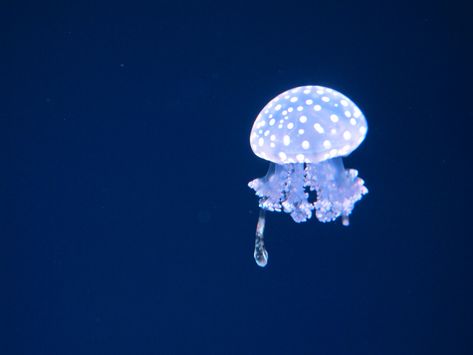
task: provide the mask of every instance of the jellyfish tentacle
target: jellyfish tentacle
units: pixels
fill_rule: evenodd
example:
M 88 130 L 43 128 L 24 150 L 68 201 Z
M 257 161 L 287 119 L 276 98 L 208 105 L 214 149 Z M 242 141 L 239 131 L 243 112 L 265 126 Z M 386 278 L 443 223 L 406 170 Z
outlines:
M 257 224 L 256 231 L 255 241 L 254 258 L 258 266 L 263 267 L 267 266 L 268 259 L 268 255 L 267 251 L 264 246 L 264 240 L 265 218 L 265 210 L 260 208 L 260 212 Z

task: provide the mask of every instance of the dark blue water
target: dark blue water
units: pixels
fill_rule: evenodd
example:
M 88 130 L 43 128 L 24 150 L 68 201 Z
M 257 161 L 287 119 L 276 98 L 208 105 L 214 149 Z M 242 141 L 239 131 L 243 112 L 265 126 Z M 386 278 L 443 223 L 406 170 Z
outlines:
M 5 211 L 1 219 L 3 324 L 0 354 L 444 354 L 473 354 L 472 290 L 473 244 L 470 222 L 472 193 L 471 130 L 471 97 L 472 29 L 467 4 L 413 2 L 406 4 L 344 2 L 218 3 L 158 1 L 145 4 L 116 2 L 101 4 L 90 2 L 1 3 L 0 112 L 3 174 L 0 191 Z M 254 234 L 258 215 L 257 198 L 246 183 L 266 172 L 268 164 L 251 153 L 249 134 L 256 115 L 271 98 L 289 88 L 310 84 L 331 87 L 349 95 L 362 109 L 370 126 L 366 140 L 344 163 L 359 170 L 370 191 L 356 207 L 348 229 L 336 223 L 294 223 L 286 213 L 267 215 L 266 244 L 271 256 L 267 268 L 258 268 L 253 259 Z

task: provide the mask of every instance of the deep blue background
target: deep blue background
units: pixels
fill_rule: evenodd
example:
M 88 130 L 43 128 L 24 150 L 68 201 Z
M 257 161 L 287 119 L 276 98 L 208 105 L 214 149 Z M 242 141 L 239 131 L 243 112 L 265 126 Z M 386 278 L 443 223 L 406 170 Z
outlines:
M 160 1 L 146 3 L 40 2 L 33 4 L 2 1 L 0 28 L 1 50 L 0 82 L 3 177 L 0 191 L 5 211 L 2 218 L 2 303 L 5 307 L 0 354 L 473 354 L 472 296 L 473 234 L 469 225 L 472 209 L 471 110 L 472 23 L 467 2 L 360 3 L 356 1 L 219 3 Z M 266 236 L 270 259 L 267 269 L 258 269 L 252 257 L 258 202 L 246 182 L 266 173 L 267 163 L 254 156 L 248 143 L 251 126 L 260 109 L 274 96 L 287 89 L 307 83 L 335 88 L 351 97 L 363 109 L 370 127 L 365 143 L 345 161 L 346 166 L 358 169 L 370 191 L 353 213 L 349 229 L 339 223 L 294 223 L 288 215 L 269 214 Z

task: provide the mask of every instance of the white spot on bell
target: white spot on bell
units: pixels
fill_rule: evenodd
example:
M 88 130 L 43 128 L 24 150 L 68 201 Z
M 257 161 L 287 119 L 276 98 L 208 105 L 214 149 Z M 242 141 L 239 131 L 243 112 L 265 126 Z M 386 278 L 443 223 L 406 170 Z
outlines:
M 338 152 L 338 150 L 336 149 L 331 149 L 329 153 L 331 157 L 333 157 L 337 156 Z
M 339 119 L 337 115 L 333 114 L 330 116 L 331 121 L 335 123 L 339 121 Z
M 350 140 L 352 136 L 351 132 L 347 130 L 343 133 L 343 138 L 346 140 Z
M 318 133 L 322 134 L 324 133 L 324 129 L 323 128 L 319 123 L 315 123 L 313 127 L 314 127 L 314 128 Z
M 305 140 L 306 141 L 303 141 L 301 145 L 302 145 L 302 148 L 307 150 L 308 149 L 310 148 L 310 144 L 309 141 Z
M 287 159 L 287 155 L 283 152 L 279 152 L 278 157 L 279 155 L 279 158 L 283 161 Z
M 287 146 L 289 145 L 291 141 L 289 136 L 287 135 L 286 134 L 283 138 L 283 144 Z
M 330 101 L 330 98 L 326 96 L 323 96 L 321 99 L 323 100 L 321 101 L 328 102 Z
M 323 147 L 326 149 L 327 149 L 331 148 L 331 142 L 329 140 L 325 140 L 323 143 Z
M 258 143 L 259 146 L 263 146 L 264 142 L 264 139 L 263 138 L 259 138 Z
M 279 104 L 275 106 L 275 110 L 278 111 L 280 110 L 282 106 L 280 105 L 282 104 Z
M 299 162 L 304 162 L 305 157 L 304 154 L 298 154 L 297 153 L 296 158 Z
M 307 117 L 303 115 L 301 116 L 300 116 L 299 120 L 302 124 L 303 123 L 307 122 Z
M 314 107 L 313 107 L 315 111 L 319 111 L 323 108 L 319 105 L 314 105 Z
M 287 124 L 287 128 L 290 129 L 294 128 L 294 123 L 291 122 Z
M 298 99 L 295 95 L 294 97 L 291 97 L 290 102 L 294 102 L 298 101 Z
M 341 149 L 339 151 L 339 155 L 343 155 L 347 154 L 350 150 L 351 149 L 350 145 L 346 145 Z

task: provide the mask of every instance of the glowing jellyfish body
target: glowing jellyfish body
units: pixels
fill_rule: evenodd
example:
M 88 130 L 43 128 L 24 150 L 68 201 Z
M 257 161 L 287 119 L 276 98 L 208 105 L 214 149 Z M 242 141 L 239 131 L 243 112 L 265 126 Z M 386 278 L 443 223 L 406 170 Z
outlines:
M 348 216 L 352 212 L 354 205 L 368 191 L 355 169 L 345 170 L 342 159 L 356 149 L 364 139 L 367 132 L 366 119 L 358 107 L 348 98 L 335 90 L 319 86 L 304 86 L 289 90 L 277 96 L 267 104 L 256 118 L 250 136 L 251 148 L 257 156 L 271 163 L 267 175 L 249 182 L 249 187 L 254 189 L 259 199 L 260 214 L 257 227 L 254 256 L 259 267 L 267 264 L 268 254 L 264 247 L 265 210 L 289 213 L 295 222 L 304 222 L 311 218 L 314 210 L 318 220 L 322 222 L 332 221 L 341 216 L 343 224 L 347 226 L 349 222 Z M 317 196 L 315 203 L 309 201 L 309 191 L 315 191 Z

